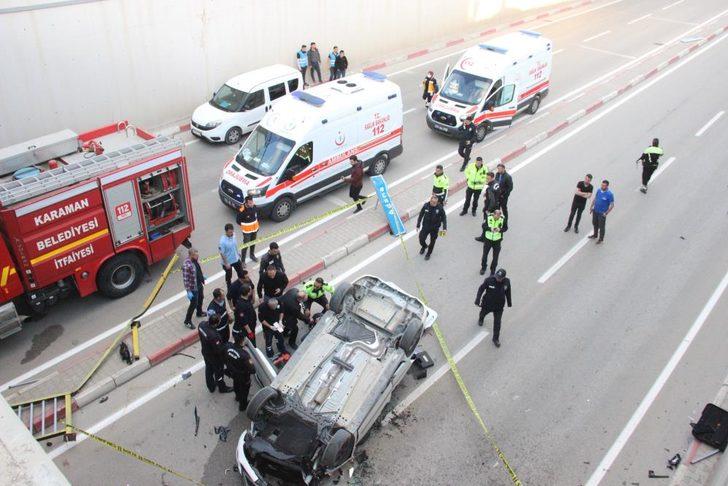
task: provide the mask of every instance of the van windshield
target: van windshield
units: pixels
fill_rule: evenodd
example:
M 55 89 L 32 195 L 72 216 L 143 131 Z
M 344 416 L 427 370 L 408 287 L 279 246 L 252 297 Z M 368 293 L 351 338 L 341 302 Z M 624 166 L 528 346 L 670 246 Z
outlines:
M 294 142 L 278 135 L 258 125 L 249 136 L 236 156 L 236 161 L 245 168 L 253 172 L 266 176 L 271 176 L 277 173 L 279 169 L 288 156 L 294 146 Z
M 244 102 L 248 94 L 242 91 L 233 88 L 225 84 L 217 91 L 209 103 L 214 107 L 229 112 L 237 112 L 241 111 Z
M 441 96 L 452 101 L 473 105 L 479 104 L 483 99 L 487 92 L 493 80 L 476 76 L 472 74 L 457 70 L 454 70 L 448 77 L 440 93 Z

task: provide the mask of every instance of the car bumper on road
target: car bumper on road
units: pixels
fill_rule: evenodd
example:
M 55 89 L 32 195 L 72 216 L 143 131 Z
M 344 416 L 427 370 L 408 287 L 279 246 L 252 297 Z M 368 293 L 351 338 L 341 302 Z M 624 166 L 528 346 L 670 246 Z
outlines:
M 426 115 L 426 119 L 428 127 L 433 130 L 444 135 L 455 137 L 459 137 L 458 127 L 449 126 L 433 120 L 432 119 L 429 113 Z
M 203 138 L 209 141 L 217 143 L 224 141 L 225 134 L 223 130 L 218 127 L 214 129 L 208 130 L 203 130 L 195 126 L 194 122 L 192 122 L 190 131 L 194 137 Z
M 266 485 L 266 483 L 254 467 L 249 462 L 244 451 L 245 436 L 250 432 L 246 430 L 240 437 L 236 449 L 236 461 L 238 466 L 238 470 L 247 485 L 248 484 L 258 486 Z

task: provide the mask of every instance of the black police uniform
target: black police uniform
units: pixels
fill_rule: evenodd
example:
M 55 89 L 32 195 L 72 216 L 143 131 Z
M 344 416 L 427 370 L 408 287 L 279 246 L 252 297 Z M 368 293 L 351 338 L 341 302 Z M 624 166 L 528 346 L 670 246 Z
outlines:
M 476 136 L 476 129 L 474 123 L 471 122 L 469 125 L 462 124 L 458 130 L 460 139 L 459 144 L 458 152 L 461 157 L 463 157 L 463 162 L 460 171 L 463 172 L 470 159 L 470 155 Z
M 494 316 L 493 335 L 492 339 L 494 343 L 499 344 L 499 338 L 502 316 L 504 307 L 507 301 L 508 308 L 512 306 L 511 295 L 511 287 L 510 280 L 505 277 L 499 282 L 496 276 L 488 276 L 478 289 L 476 297 L 475 304 L 481 307 L 478 323 L 481 326 L 486 315 L 492 312 Z
M 297 296 L 299 291 L 296 287 L 287 291 L 280 300 L 280 302 L 283 312 L 283 324 L 285 328 L 285 333 L 288 337 L 288 345 L 295 349 L 297 347 L 296 342 L 299 330 L 298 325 L 298 319 L 309 322 L 304 312 L 304 308 L 303 303 L 298 301 Z
M 220 336 L 223 343 L 228 342 L 230 338 L 230 329 L 228 319 L 227 309 L 225 299 L 220 303 L 213 299 L 208 305 L 207 309 L 208 317 L 213 313 L 221 319 L 215 329 Z
M 503 173 L 496 172 L 495 176 L 495 180 L 498 185 L 499 194 L 497 194 L 498 198 L 498 204 L 502 212 L 505 219 L 505 222 L 504 226 L 507 227 L 508 223 L 508 201 L 510 194 L 513 190 L 513 181 L 511 175 L 504 171 Z
M 256 322 L 257 318 L 255 308 L 251 301 L 240 297 L 235 303 L 235 315 L 232 333 L 235 336 L 249 337 L 248 338 L 254 347 L 257 347 L 255 335 L 256 329 Z M 245 326 L 249 327 L 252 334 L 252 338 L 246 333 Z
M 484 189 L 484 206 L 483 210 L 484 220 L 486 220 L 488 215 L 494 211 L 499 208 L 498 193 L 500 187 L 494 178 L 491 182 L 487 183 Z
M 421 248 L 420 253 L 424 253 L 427 248 L 427 257 L 429 257 L 433 251 L 441 224 L 446 231 L 447 229 L 447 219 L 446 214 L 441 204 L 433 206 L 428 202 L 423 205 L 419 214 L 417 222 L 417 227 L 421 229 L 419 233 L 419 241 Z M 429 246 L 427 242 L 428 235 L 430 237 Z
M 225 348 L 225 362 L 227 371 L 233 382 L 233 390 L 235 394 L 235 400 L 239 402 L 239 410 L 243 411 L 247 408 L 251 379 L 251 375 L 255 373 L 255 368 L 249 355 L 241 346 L 234 343 L 228 343 Z
M 218 386 L 221 393 L 229 392 L 230 390 L 223 381 L 224 367 L 224 363 L 222 358 L 223 344 L 221 337 L 208 321 L 204 320 L 198 325 L 198 334 L 200 339 L 202 355 L 205 363 L 205 377 L 208 390 L 212 393 Z
M 273 352 L 272 341 L 274 336 L 275 336 L 279 353 L 284 353 L 286 350 L 284 339 L 282 333 L 271 330 L 267 327 L 263 325 L 263 330 L 266 348 L 267 357 L 273 357 Z M 258 307 L 258 319 L 261 323 L 266 322 L 269 324 L 273 324 L 277 322 L 282 311 L 280 301 L 275 309 L 270 309 L 268 306 L 268 302 L 264 300 Z

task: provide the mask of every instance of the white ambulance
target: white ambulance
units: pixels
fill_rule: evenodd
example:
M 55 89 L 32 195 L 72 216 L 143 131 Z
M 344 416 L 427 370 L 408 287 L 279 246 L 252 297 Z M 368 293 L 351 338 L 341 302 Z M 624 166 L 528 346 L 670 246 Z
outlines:
M 324 193 L 342 184 L 341 177 L 352 172 L 348 157 L 356 154 L 371 175 L 383 174 L 392 158 L 402 153 L 402 100 L 400 88 L 380 73 L 366 72 L 323 84 L 304 91 L 297 91 L 281 99 L 264 117 L 242 146 L 237 155 L 225 165 L 219 184 L 219 194 L 223 203 L 237 209 L 248 194 L 252 196 L 262 215 L 279 222 L 287 219 L 299 203 Z
M 463 119 L 472 115 L 476 126 L 477 141 L 481 142 L 489 131 L 509 127 L 517 113 L 524 110 L 531 114 L 536 113 L 543 97 L 548 93 L 552 62 L 552 42 L 537 32 L 523 30 L 504 35 L 466 50 L 451 71 L 449 64 L 446 69 L 440 91 L 433 98 L 426 115 L 427 124 L 432 129 L 441 133 L 456 136 Z

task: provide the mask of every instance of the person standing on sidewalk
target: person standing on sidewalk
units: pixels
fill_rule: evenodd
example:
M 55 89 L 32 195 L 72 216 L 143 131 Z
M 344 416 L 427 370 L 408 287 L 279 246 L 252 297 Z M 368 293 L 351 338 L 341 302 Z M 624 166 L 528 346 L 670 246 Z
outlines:
M 225 349 L 225 364 L 233 383 L 233 390 L 235 394 L 235 399 L 239 404 L 239 411 L 245 411 L 248 404 L 248 399 L 251 381 L 251 375 L 255 373 L 255 368 L 251 357 L 243 347 L 243 336 L 234 336 L 234 343 L 228 343 Z
M 350 184 L 349 196 L 357 203 L 354 213 L 355 214 L 363 210 L 363 206 L 367 200 L 360 201 L 361 197 L 360 196 L 363 185 L 364 172 L 362 163 L 358 159 L 356 155 L 353 155 L 349 158 L 352 169 L 350 176 L 340 178 L 346 183 Z
M 202 321 L 198 327 L 198 334 L 201 346 L 201 351 L 205 364 L 205 377 L 207 387 L 210 393 L 214 393 L 217 387 L 220 393 L 228 393 L 234 390 L 226 385 L 224 381 L 224 363 L 223 359 L 224 345 L 221 338 L 215 329 L 219 323 L 219 319 L 216 315 L 212 315 L 208 320 Z
M 348 60 L 343 50 L 340 50 L 336 58 L 335 63 L 336 74 L 336 78 L 342 78 L 346 76 L 346 71 L 348 68 Z
M 647 186 L 653 174 L 658 167 L 659 159 L 664 153 L 663 149 L 659 145 L 659 139 L 654 138 L 651 146 L 646 148 L 641 156 L 637 159 L 636 163 L 642 162 L 643 167 L 642 174 L 642 186 L 640 190 L 643 194 L 647 194 Z
M 257 318 L 253 301 L 250 297 L 253 293 L 253 287 L 247 284 L 243 284 L 239 298 L 235 300 L 234 307 L 235 317 L 232 331 L 233 337 L 239 336 L 242 338 L 247 336 L 253 346 L 257 347 L 255 331 L 256 327 Z
M 280 251 L 279 246 L 276 241 L 269 244 L 269 249 L 266 254 L 263 255 L 261 259 L 259 271 L 261 277 L 267 269 L 271 264 L 277 268 L 279 272 L 285 273 L 285 268 L 282 261 L 282 257 Z
M 208 318 L 215 314 L 218 318 L 219 322 L 215 329 L 220 336 L 223 343 L 227 343 L 230 338 L 230 329 L 229 324 L 230 318 L 226 303 L 225 293 L 219 287 L 213 290 L 213 298 L 208 305 L 207 310 L 207 314 Z
M 428 72 L 422 83 L 423 89 L 423 93 L 422 98 L 425 102 L 425 106 L 429 107 L 433 97 L 438 91 L 439 89 L 437 81 L 434 76 L 433 70 Z
M 301 73 L 304 87 L 309 85 L 306 81 L 306 73 L 308 66 L 308 58 L 307 47 L 304 43 L 296 54 L 298 67 Z
M 567 224 L 563 232 L 568 232 L 571 228 L 573 221 L 574 223 L 574 232 L 578 234 L 578 228 L 583 210 L 585 209 L 587 201 L 591 198 L 593 191 L 593 187 L 591 183 L 592 179 L 592 174 L 586 174 L 584 180 L 577 183 Z M 575 215 L 576 217 L 574 222 Z
M 479 288 L 476 296 L 475 305 L 481 308 L 477 325 L 482 326 L 486 315 L 492 312 L 494 317 L 493 332 L 493 336 L 492 341 L 496 347 L 500 347 L 499 339 L 503 310 L 507 301 L 508 307 L 512 307 L 510 280 L 506 276 L 506 270 L 502 268 L 496 271 L 494 275 L 488 276 Z
M 336 60 L 338 57 L 338 53 L 339 51 L 337 46 L 333 46 L 332 51 L 328 54 L 329 68 L 330 72 L 329 81 L 336 79 Z
M 502 162 L 497 165 L 497 171 L 495 175 L 495 180 L 498 186 L 498 205 L 500 208 L 505 220 L 504 228 L 507 229 L 509 221 L 508 218 L 508 208 L 507 206 L 509 197 L 513 189 L 513 183 L 512 176 L 506 172 L 505 166 Z
M 420 254 L 424 254 L 427 249 L 425 260 L 429 260 L 440 232 L 440 227 L 443 227 L 442 235 L 444 236 L 447 230 L 447 222 L 446 213 L 440 203 L 437 195 L 433 194 L 430 198 L 429 202 L 424 204 L 419 214 L 416 227 L 419 232 Z M 429 235 L 429 245 L 426 243 Z
M 310 67 L 310 71 L 312 83 L 315 82 L 315 74 L 318 74 L 318 83 L 322 83 L 320 66 L 321 60 L 320 53 L 315 42 L 310 42 L 310 48 L 308 52 L 308 62 Z
M 260 226 L 258 219 L 258 211 L 252 196 L 245 196 L 243 205 L 241 205 L 236 216 L 236 222 L 239 226 L 243 234 L 243 245 L 256 240 L 258 231 Z M 255 244 L 248 247 L 244 247 L 241 251 L 241 260 L 243 267 L 245 264 L 248 248 L 250 249 L 250 259 L 254 262 L 259 261 L 255 254 Z
M 470 155 L 476 135 L 476 131 L 472 115 L 471 115 L 464 119 L 462 125 L 458 128 L 459 140 L 458 154 L 463 158 L 462 166 L 461 164 L 460 172 L 464 171 L 470 159 Z
M 323 311 L 329 310 L 329 304 L 325 293 L 333 294 L 335 290 L 333 286 L 325 282 L 322 277 L 318 277 L 313 281 L 304 283 L 303 288 L 309 298 L 305 302 L 305 306 L 308 311 L 310 311 L 312 304 L 316 303 L 322 307 Z
M 432 193 L 438 197 L 440 204 L 444 205 L 447 197 L 449 186 L 449 180 L 448 176 L 444 174 L 444 169 L 442 165 L 438 164 L 436 167 L 433 177 L 433 186 Z
M 614 198 L 613 194 L 609 189 L 609 180 L 603 180 L 601 184 L 601 188 L 597 190 L 595 197 L 591 204 L 590 213 L 592 213 L 593 233 L 589 238 L 594 239 L 598 237 L 597 244 L 602 243 L 604 238 L 607 215 L 611 212 L 614 206 Z
M 492 276 L 497 268 L 498 261 L 503 235 L 506 230 L 505 226 L 505 220 L 502 215 L 500 210 L 496 209 L 493 213 L 488 215 L 486 222 L 482 224 L 483 232 L 483 236 L 474 239 L 483 242 L 483 251 L 481 263 L 480 276 L 486 273 L 488 255 L 492 248 L 493 256 L 490 267 Z
M 487 177 L 488 168 L 484 166 L 482 157 L 478 156 L 475 160 L 475 162 L 468 165 L 464 174 L 467 182 L 465 202 L 462 210 L 460 213 L 461 216 L 467 214 L 472 201 L 472 216 L 476 216 L 477 207 L 479 198 Z
M 190 329 L 194 329 L 191 319 L 194 311 L 196 311 L 198 317 L 204 317 L 207 315 L 202 311 L 204 294 L 203 293 L 205 278 L 198 260 L 200 255 L 196 249 L 190 248 L 188 251 L 188 258 L 183 262 L 182 269 L 182 273 L 183 281 L 189 303 L 184 322 L 185 326 Z
M 232 272 L 234 268 L 238 278 L 242 275 L 243 267 L 238 254 L 236 238 L 234 232 L 234 226 L 228 222 L 224 227 L 224 233 L 220 238 L 218 247 L 223 269 L 225 273 L 225 280 L 228 292 L 232 281 Z

